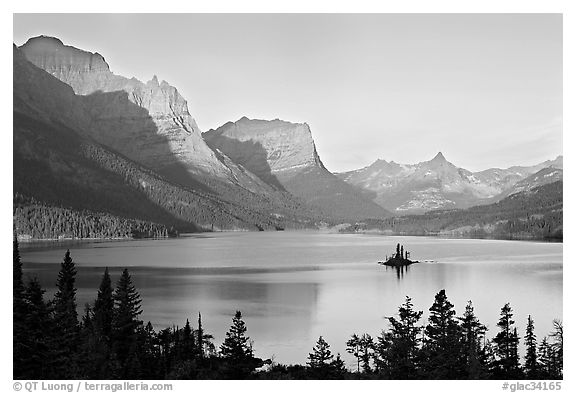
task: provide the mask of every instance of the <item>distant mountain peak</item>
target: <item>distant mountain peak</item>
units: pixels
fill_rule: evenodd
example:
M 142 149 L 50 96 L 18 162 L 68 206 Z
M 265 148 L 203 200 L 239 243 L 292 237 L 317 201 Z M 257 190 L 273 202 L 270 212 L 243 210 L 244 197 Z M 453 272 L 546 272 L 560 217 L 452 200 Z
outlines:
M 154 85 L 155 86 L 159 86 L 159 82 L 157 76 L 158 75 L 153 75 L 153 78 L 148 82 Z
M 438 152 L 434 158 L 430 161 L 442 162 L 440 161 L 447 161 L 442 152 Z
M 26 45 L 33 42 L 41 42 L 50 43 L 61 46 L 64 46 L 63 42 L 59 39 L 56 37 L 44 35 L 43 35 L 38 36 L 29 38 L 25 44 L 23 45 Z

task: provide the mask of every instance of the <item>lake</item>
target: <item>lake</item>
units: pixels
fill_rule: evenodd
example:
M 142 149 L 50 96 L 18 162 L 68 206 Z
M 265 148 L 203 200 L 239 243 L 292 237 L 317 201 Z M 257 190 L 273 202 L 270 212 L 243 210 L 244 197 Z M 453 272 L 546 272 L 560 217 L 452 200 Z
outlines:
M 562 243 L 453 239 L 346 234 L 329 234 L 311 231 L 302 232 L 212 233 L 169 239 L 69 244 L 78 272 L 77 278 L 79 313 L 85 303 L 94 301 L 105 265 L 109 267 L 114 284 L 122 269 L 127 266 L 143 299 L 143 320 L 152 322 L 156 329 L 174 325 L 183 326 L 187 317 L 195 327 L 198 313 L 202 312 L 204 329 L 215 336 L 215 345 L 221 344 L 235 311 L 241 309 L 257 356 L 285 363 L 304 363 L 320 334 L 329 342 L 333 353 L 340 352 L 350 368 L 356 364 L 345 350 L 345 343 L 353 333 L 367 333 L 376 336 L 389 326 L 385 317 L 396 315 L 398 307 L 409 295 L 418 310 L 424 310 L 424 319 L 437 291 L 445 288 L 449 300 L 454 304 L 458 316 L 462 314 L 468 300 L 472 300 L 478 317 L 489 328 L 488 337 L 492 338 L 497 332 L 496 325 L 501 307 L 507 302 L 511 303 L 520 337 L 524 334 L 528 314 L 532 314 L 539 340 L 551 330 L 553 318 L 562 319 Z M 65 251 L 62 246 L 35 248 L 22 244 L 21 251 L 25 275 L 36 275 L 47 290 L 46 297 L 52 297 L 59 266 Z M 402 243 L 411 254 L 411 259 L 436 261 L 411 265 L 402 272 L 376 264 L 394 252 L 397 243 Z

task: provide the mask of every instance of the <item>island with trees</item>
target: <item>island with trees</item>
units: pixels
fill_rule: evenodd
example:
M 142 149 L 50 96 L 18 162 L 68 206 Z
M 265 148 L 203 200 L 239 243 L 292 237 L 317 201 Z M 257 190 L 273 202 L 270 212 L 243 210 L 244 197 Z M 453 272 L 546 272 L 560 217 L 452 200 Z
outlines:
M 410 252 L 404 249 L 404 246 L 398 243 L 396 247 L 396 251 L 391 257 L 387 257 L 385 261 L 378 262 L 379 264 L 388 266 L 399 267 L 407 266 L 415 263 L 419 263 L 418 261 L 414 261 L 410 259 Z

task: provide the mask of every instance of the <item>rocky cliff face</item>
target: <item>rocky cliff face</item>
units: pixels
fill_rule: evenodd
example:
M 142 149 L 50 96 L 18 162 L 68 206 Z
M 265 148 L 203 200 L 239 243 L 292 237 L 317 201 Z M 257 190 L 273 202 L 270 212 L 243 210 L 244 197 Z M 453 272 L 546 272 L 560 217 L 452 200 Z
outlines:
M 233 160 L 267 181 L 279 176 L 285 178 L 295 174 L 307 168 L 316 167 L 323 168 L 323 164 L 318 156 L 309 126 L 305 123 L 301 124 L 292 123 L 280 120 L 267 121 L 263 120 L 252 120 L 244 117 L 236 122 L 229 122 L 215 130 L 204 133 L 204 138 L 210 147 L 222 151 Z
M 235 122 L 229 122 L 215 130 L 211 130 L 203 134 L 208 145 L 214 149 L 222 152 L 236 163 L 247 169 L 271 186 L 288 191 L 314 206 L 320 208 L 330 216 L 343 218 L 382 217 L 390 214 L 371 201 L 371 197 L 340 180 L 325 168 L 316 150 L 310 127 L 305 123 L 292 123 L 276 119 L 271 121 L 243 118 Z
M 204 142 L 195 121 L 190 114 L 186 102 L 177 89 L 164 81 L 160 83 L 156 76 L 144 83 L 134 78 L 129 79 L 112 73 L 101 54 L 87 52 L 64 44 L 56 38 L 42 36 L 31 39 L 20 48 L 26 59 L 72 87 L 76 94 L 84 96 L 90 111 L 92 122 L 88 127 L 90 135 L 99 142 L 114 148 L 128 157 L 151 168 L 165 172 L 179 164 L 192 173 L 205 173 L 225 178 L 230 175 L 231 170 L 224 165 Z
M 514 167 L 506 169 L 499 169 L 495 168 L 480 172 L 474 173 L 462 168 L 457 167 L 446 160 L 442 153 L 438 153 L 432 160 L 414 164 L 401 164 L 379 160 L 366 168 L 339 174 L 340 178 L 349 183 L 377 193 L 375 201 L 382 206 L 399 214 L 412 214 L 437 209 L 464 208 L 475 205 L 494 202 L 510 193 L 506 193 L 519 181 L 547 166 L 562 166 L 562 157 L 530 167 Z

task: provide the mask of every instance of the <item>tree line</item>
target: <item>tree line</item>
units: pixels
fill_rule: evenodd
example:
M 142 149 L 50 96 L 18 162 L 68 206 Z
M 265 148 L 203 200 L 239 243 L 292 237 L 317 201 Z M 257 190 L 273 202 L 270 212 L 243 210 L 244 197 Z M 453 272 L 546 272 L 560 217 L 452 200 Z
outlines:
M 79 239 L 102 238 L 153 238 L 177 236 L 177 232 L 173 227 L 169 228 L 162 224 L 139 220 L 120 217 L 107 213 L 84 210 L 79 211 L 60 207 L 50 206 L 41 203 L 21 204 L 14 204 L 13 210 L 14 222 L 19 235 L 35 239 L 47 239 L 70 238 Z
M 534 332 L 534 321 L 529 315 L 523 340 L 527 351 L 521 360 L 519 353 L 520 336 L 509 303 L 502 307 L 496 336 L 491 339 L 486 338 L 487 328 L 477 319 L 471 301 L 462 316 L 456 317 L 454 307 L 448 300 L 443 289 L 436 294 L 427 322 L 421 326 L 422 311 L 416 311 L 409 296 L 399 308 L 397 317 L 387 317 L 390 327 L 374 339 L 367 333 L 351 335 L 345 349 L 357 359 L 356 368 L 349 371 L 339 353 L 334 356 L 327 342 L 321 335 L 312 350 L 305 365 L 285 365 L 256 357 L 241 312 L 236 310 L 231 326 L 219 348 L 214 345 L 214 337 L 203 329 L 201 313 L 194 328 L 188 319 L 183 327 L 170 327 L 156 331 L 150 322 L 144 323 L 141 318 L 141 298 L 127 269 L 123 271 L 114 289 L 107 267 L 104 271 L 94 302 L 86 305 L 82 315 L 78 315 L 76 297 L 76 267 L 69 250 L 65 253 L 56 282 L 56 293 L 50 301 L 44 298 L 45 291 L 34 276 L 25 283 L 17 238 L 13 239 L 13 379 L 357 379 L 563 379 L 563 329 L 561 320 L 554 320 L 552 333 L 539 342 Z
M 370 219 L 352 226 L 344 231 L 359 232 L 374 229 L 395 234 L 414 235 L 441 235 L 462 236 L 476 238 L 525 239 L 544 239 L 563 240 L 563 181 L 558 181 L 537 187 L 529 192 L 521 192 L 510 196 L 494 204 L 475 206 L 467 209 L 455 210 L 443 210 L 431 211 L 424 214 L 393 217 L 382 220 Z

